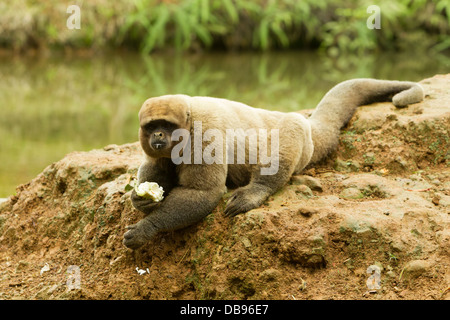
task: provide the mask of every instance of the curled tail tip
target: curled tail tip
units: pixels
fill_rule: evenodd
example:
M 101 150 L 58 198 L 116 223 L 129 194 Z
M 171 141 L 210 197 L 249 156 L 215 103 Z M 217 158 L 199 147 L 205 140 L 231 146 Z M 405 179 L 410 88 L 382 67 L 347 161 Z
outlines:
M 424 99 L 424 91 L 423 87 L 419 84 L 417 83 L 413 83 L 411 87 L 396 94 L 392 99 L 393 104 L 398 108 L 403 108 L 408 106 L 408 105 L 420 102 Z

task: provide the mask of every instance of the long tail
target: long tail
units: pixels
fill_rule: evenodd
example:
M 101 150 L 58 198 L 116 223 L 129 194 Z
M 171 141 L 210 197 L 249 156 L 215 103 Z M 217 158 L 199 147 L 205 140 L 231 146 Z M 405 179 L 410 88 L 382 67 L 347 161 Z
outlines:
M 376 102 L 381 102 L 392 101 L 397 108 L 405 107 L 410 104 L 422 101 L 424 97 L 424 93 L 423 89 L 419 84 L 412 82 L 369 79 L 353 79 L 341 83 L 332 88 L 322 99 L 309 119 L 312 130 L 312 137 L 314 144 L 314 153 L 310 162 L 311 163 L 317 162 L 325 157 L 337 147 L 339 139 L 339 132 L 342 127 L 346 125 L 353 115 L 357 107 Z

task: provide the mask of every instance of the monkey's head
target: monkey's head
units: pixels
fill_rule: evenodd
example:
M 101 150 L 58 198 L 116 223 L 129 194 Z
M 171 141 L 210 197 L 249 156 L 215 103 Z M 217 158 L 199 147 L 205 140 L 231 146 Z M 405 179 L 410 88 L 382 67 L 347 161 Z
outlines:
M 145 153 L 151 157 L 157 158 L 162 157 L 171 157 L 171 151 L 173 147 L 179 141 L 172 141 L 171 137 L 174 130 L 179 129 L 185 129 L 190 130 L 190 108 L 186 96 L 180 95 L 169 95 L 149 99 L 144 102 L 139 113 L 140 126 L 139 135 L 141 145 Z

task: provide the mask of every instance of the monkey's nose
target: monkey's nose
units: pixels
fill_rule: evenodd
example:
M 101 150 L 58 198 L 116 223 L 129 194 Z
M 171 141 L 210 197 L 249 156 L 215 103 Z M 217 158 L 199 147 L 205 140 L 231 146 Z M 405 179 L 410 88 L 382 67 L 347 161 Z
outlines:
M 155 138 L 163 138 L 164 136 L 165 135 L 161 132 L 155 132 L 154 135 Z

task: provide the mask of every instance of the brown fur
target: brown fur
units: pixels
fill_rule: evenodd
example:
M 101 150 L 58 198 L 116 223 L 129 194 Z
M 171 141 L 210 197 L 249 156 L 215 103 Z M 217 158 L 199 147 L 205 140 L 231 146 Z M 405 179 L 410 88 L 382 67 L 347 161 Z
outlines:
M 330 90 L 320 103 L 309 120 L 297 113 L 285 113 L 254 108 L 234 101 L 207 97 L 191 97 L 183 95 L 171 95 L 148 99 L 143 105 L 139 114 L 140 122 L 140 142 L 147 157 L 138 172 L 138 182 L 153 181 L 164 187 L 166 197 L 160 204 L 138 198 L 133 190 L 132 198 L 133 206 L 148 215 L 136 224 L 128 227 L 129 231 L 124 236 L 124 244 L 130 248 L 138 248 L 160 231 L 174 230 L 188 226 L 202 219 L 214 209 L 228 187 L 237 187 L 228 201 L 225 210 L 225 214 L 231 216 L 253 209 L 261 205 L 264 200 L 288 182 L 293 173 L 298 173 L 310 163 L 320 160 L 336 147 L 340 128 L 349 120 L 358 106 L 377 101 L 387 101 L 394 95 L 394 102 L 398 107 L 423 100 L 423 90 L 416 83 L 367 79 L 356 79 L 343 82 Z M 169 157 L 170 152 L 175 144 L 168 133 L 166 149 L 156 151 L 150 146 L 149 137 L 152 133 L 143 129 L 156 120 L 165 120 L 174 124 L 179 128 L 188 129 L 193 134 L 195 121 L 202 121 L 201 132 L 202 136 L 208 129 L 214 129 L 221 133 L 224 141 L 221 149 L 217 147 L 215 155 L 224 160 L 222 164 L 207 164 L 203 160 L 198 164 L 194 164 L 194 155 L 191 156 L 192 163 L 175 165 Z M 247 142 L 245 150 L 246 162 L 238 165 L 235 158 L 233 164 L 226 164 L 226 129 L 256 129 L 279 129 L 279 162 L 278 171 L 272 175 L 261 175 L 262 164 L 260 158 L 256 164 L 249 164 L 249 148 Z M 205 150 L 212 142 L 203 140 L 201 151 Z M 191 139 L 191 150 L 194 150 L 194 139 Z M 268 146 L 276 142 L 268 139 Z

